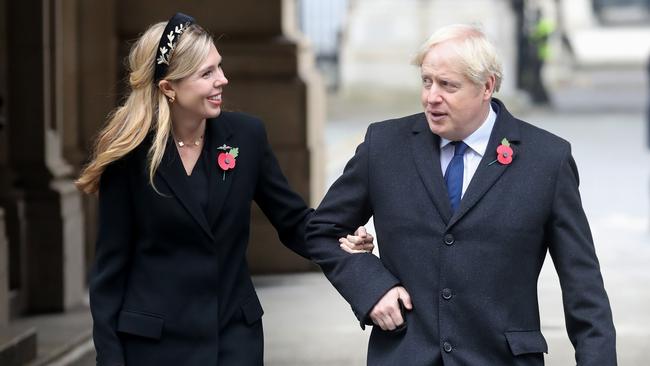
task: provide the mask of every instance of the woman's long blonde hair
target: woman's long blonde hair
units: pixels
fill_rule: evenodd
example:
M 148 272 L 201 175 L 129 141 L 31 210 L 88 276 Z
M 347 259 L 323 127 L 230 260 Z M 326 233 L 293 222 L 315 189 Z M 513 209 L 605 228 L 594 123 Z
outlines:
M 149 181 L 153 188 L 153 179 L 163 157 L 172 126 L 170 110 L 166 97 L 154 82 L 155 58 L 160 39 L 167 22 L 160 22 L 147 29 L 132 47 L 128 58 L 130 92 L 124 104 L 118 107 L 109 115 L 106 125 L 99 134 L 95 143 L 90 163 L 85 166 L 75 184 L 81 190 L 86 193 L 98 192 L 101 175 L 109 164 L 125 156 L 140 144 L 151 130 L 154 134 L 153 142 L 148 152 L 148 165 Z M 196 72 L 207 56 L 213 43 L 213 38 L 202 28 L 194 23 L 186 29 L 175 47 L 169 61 L 167 73 L 163 78 L 169 81 L 178 81 Z

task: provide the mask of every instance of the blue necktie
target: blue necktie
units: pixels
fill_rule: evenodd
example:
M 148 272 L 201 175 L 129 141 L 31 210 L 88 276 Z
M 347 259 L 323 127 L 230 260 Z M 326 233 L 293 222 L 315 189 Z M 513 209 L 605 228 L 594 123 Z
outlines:
M 448 194 L 452 209 L 454 213 L 458 208 L 460 204 L 462 192 L 463 182 L 464 163 L 463 160 L 464 154 L 468 146 L 463 141 L 455 141 L 451 143 L 455 146 L 454 155 L 447 168 L 445 174 L 445 181 L 447 186 Z

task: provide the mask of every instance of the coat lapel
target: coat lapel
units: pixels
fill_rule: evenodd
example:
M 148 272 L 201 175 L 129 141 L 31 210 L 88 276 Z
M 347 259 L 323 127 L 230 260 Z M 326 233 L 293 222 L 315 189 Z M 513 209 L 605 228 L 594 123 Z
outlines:
M 166 182 L 181 203 L 189 213 L 211 239 L 214 240 L 213 236 L 204 213 L 198 201 L 194 197 L 189 190 L 186 173 L 179 154 L 170 135 L 167 143 L 164 156 L 158 169 L 158 173 Z
M 417 170 L 429 196 L 434 204 L 444 222 L 448 223 L 452 215 L 451 206 L 448 197 L 442 172 L 440 166 L 440 158 L 439 137 L 431 132 L 428 125 L 424 114 L 418 114 L 412 129 L 411 144 L 411 149 Z
M 512 164 L 516 164 L 517 156 L 519 152 L 516 145 L 520 140 L 518 124 L 512 115 L 506 110 L 504 105 L 498 99 L 493 99 L 493 106 L 498 115 L 490 137 L 486 151 L 460 203 L 458 210 L 451 218 L 446 227 L 449 228 L 457 222 L 480 200 L 502 175 L 510 165 L 504 165 L 497 163 L 489 164 L 496 159 L 496 150 L 503 138 L 507 138 L 512 144 L 514 158 Z
M 209 188 L 208 222 L 212 228 L 218 218 L 228 194 L 234 174 L 238 171 L 237 166 L 233 169 L 225 172 L 218 166 L 217 159 L 218 154 L 224 151 L 217 149 L 224 144 L 233 147 L 238 147 L 233 145 L 233 132 L 226 117 L 223 113 L 219 118 L 207 120 L 208 125 L 206 127 L 209 129 L 208 136 L 210 140 L 208 160 Z

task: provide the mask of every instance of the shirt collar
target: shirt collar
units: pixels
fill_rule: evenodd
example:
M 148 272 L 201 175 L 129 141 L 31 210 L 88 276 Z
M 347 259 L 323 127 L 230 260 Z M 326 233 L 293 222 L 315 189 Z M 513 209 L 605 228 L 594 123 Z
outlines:
M 495 123 L 497 115 L 490 103 L 488 115 L 480 127 L 469 136 L 463 140 L 472 150 L 482 157 L 485 153 L 493 127 Z M 442 149 L 452 142 L 451 141 L 440 136 L 440 148 Z

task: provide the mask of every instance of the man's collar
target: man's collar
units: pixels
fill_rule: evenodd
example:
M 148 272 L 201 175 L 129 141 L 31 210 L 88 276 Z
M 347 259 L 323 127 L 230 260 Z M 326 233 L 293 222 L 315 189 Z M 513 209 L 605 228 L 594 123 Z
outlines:
M 490 102 L 489 111 L 485 121 L 481 125 L 480 127 L 469 136 L 463 140 L 472 150 L 481 156 L 485 154 L 491 133 L 495 123 L 497 116 Z M 442 149 L 450 143 L 451 141 L 440 136 L 440 148 Z

